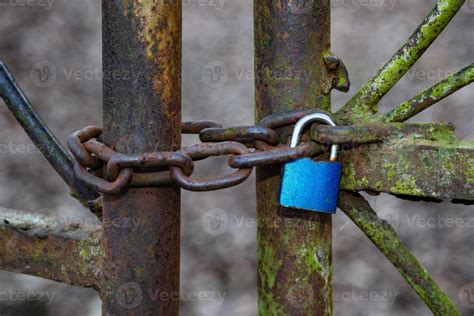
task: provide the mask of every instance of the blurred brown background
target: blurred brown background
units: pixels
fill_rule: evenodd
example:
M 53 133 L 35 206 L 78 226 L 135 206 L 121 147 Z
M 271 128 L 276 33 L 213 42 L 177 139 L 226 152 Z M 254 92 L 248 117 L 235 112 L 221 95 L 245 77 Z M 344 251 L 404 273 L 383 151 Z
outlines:
M 0 58 L 5 61 L 32 102 L 53 131 L 63 143 L 72 132 L 87 125 L 101 123 L 101 24 L 100 1 L 84 0 L 0 0 Z M 182 216 L 182 315 L 257 315 L 255 220 L 255 188 L 253 179 L 240 187 L 215 193 L 183 193 Z M 253 124 L 254 102 L 252 0 L 184 0 L 183 91 L 183 120 L 214 119 L 226 126 Z M 474 315 L 474 206 L 405 202 L 390 196 L 368 197 L 378 212 L 395 227 L 402 240 L 426 267 L 465 315 Z M 347 95 L 336 92 L 333 97 L 335 109 L 342 105 L 410 35 L 435 2 L 410 0 L 333 0 L 333 52 L 343 59 L 351 75 L 352 89 Z M 429 311 L 384 257 L 343 214 L 337 213 L 334 222 L 334 293 L 336 315 L 431 315 Z M 25 149 L 31 142 L 0 100 L 0 206 L 59 215 L 67 220 L 86 221 L 89 213 L 70 197 L 63 183 L 36 150 Z M 381 109 L 385 111 L 473 61 L 474 51 L 474 1 L 468 0 L 463 9 L 428 52 L 382 102 Z M 0 272 L 0 315 L 100 315 L 100 301 L 94 291 L 59 284 L 36 278 Z M 474 88 L 469 87 L 414 119 L 418 121 L 451 121 L 457 126 L 458 136 L 474 140 L 473 111 Z M 225 167 L 208 161 L 197 166 L 203 172 L 222 173 Z M 217 213 L 224 221 L 218 230 L 212 228 L 208 221 Z M 48 67 L 54 76 L 40 78 L 36 70 Z M 19 293 L 36 295 L 36 301 L 25 300 Z M 219 77 L 209 77 L 209 70 L 221 69 Z M 446 224 L 459 218 L 462 225 L 453 226 Z M 197 142 L 195 138 L 185 138 L 186 143 Z M 471 297 L 465 296 L 466 290 L 473 293 Z M 418 219 L 428 219 L 425 225 Z

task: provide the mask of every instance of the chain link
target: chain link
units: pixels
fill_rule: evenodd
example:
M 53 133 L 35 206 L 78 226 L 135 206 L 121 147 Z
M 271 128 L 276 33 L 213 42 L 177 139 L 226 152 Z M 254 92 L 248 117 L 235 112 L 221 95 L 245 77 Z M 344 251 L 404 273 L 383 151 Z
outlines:
M 130 187 L 151 187 L 175 185 L 190 191 L 208 191 L 224 189 L 240 184 L 249 178 L 254 167 L 258 166 L 278 164 L 304 157 L 309 157 L 323 152 L 324 148 L 319 144 L 312 142 L 306 142 L 294 148 L 289 148 L 285 145 L 279 144 L 280 136 L 276 129 L 294 124 L 303 117 L 321 110 L 297 110 L 272 115 L 263 119 L 258 126 L 241 126 L 229 128 L 224 128 L 215 121 L 204 121 L 182 122 L 182 134 L 198 134 L 202 143 L 184 147 L 180 150 L 175 152 L 155 152 L 139 154 L 128 154 L 120 153 L 97 140 L 102 132 L 102 128 L 95 126 L 89 126 L 71 135 L 68 141 L 68 146 L 75 158 L 74 169 L 77 178 L 98 192 L 111 195 L 120 194 Z M 195 179 L 191 177 L 194 171 L 194 161 L 205 159 L 218 156 L 230 156 L 228 162 L 230 167 L 238 170 L 228 175 L 203 179 Z

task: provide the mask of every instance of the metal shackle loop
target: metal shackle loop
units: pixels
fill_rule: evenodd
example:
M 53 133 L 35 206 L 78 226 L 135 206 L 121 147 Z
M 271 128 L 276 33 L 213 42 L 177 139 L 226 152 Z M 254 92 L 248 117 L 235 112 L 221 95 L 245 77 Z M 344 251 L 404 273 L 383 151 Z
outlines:
M 292 148 L 296 147 L 300 142 L 301 138 L 301 134 L 304 128 L 309 124 L 315 122 L 321 122 L 336 127 L 337 125 L 332 117 L 326 114 L 321 112 L 317 113 L 310 114 L 300 119 L 296 124 L 294 128 L 290 146 Z M 335 144 L 331 146 L 331 150 L 330 161 L 336 161 L 338 154 L 339 146 Z

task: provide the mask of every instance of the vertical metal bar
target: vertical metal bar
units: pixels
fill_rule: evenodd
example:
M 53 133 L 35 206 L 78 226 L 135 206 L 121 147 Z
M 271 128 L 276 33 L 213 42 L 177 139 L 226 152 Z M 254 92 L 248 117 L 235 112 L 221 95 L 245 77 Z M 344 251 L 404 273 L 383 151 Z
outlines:
M 281 207 L 278 203 L 278 197 L 281 180 L 281 166 L 259 167 L 257 171 L 258 255 L 259 315 L 332 315 L 332 309 L 332 255 L 331 244 L 332 236 L 330 215 L 298 211 Z M 256 66 L 256 120 L 277 112 L 293 109 L 314 108 L 330 109 L 330 96 L 324 93 L 324 84 L 327 80 L 323 57 L 330 54 L 330 0 L 279 1 L 267 0 L 254 0 Z
M 103 50 L 104 90 L 103 117 L 104 127 L 103 142 L 120 152 L 129 153 L 177 150 L 181 145 L 181 49 L 182 11 L 181 1 L 103 0 Z M 180 226 L 180 193 L 177 187 L 130 189 L 124 196 L 105 196 L 103 210 L 105 262 L 105 281 L 101 290 L 105 315 L 177 315 L 179 302 Z

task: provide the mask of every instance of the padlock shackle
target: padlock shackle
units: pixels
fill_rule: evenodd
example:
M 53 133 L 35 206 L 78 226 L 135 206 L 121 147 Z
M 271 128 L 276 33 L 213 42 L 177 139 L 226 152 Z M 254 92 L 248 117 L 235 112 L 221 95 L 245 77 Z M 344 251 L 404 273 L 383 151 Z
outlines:
M 300 142 L 302 133 L 305 127 L 309 124 L 314 122 L 318 122 L 325 123 L 332 126 L 337 126 L 333 118 L 328 115 L 324 113 L 313 113 L 302 118 L 297 122 L 294 128 L 290 146 L 292 148 L 296 147 Z M 336 161 L 338 154 L 339 146 L 335 144 L 331 146 L 331 150 L 330 161 Z

